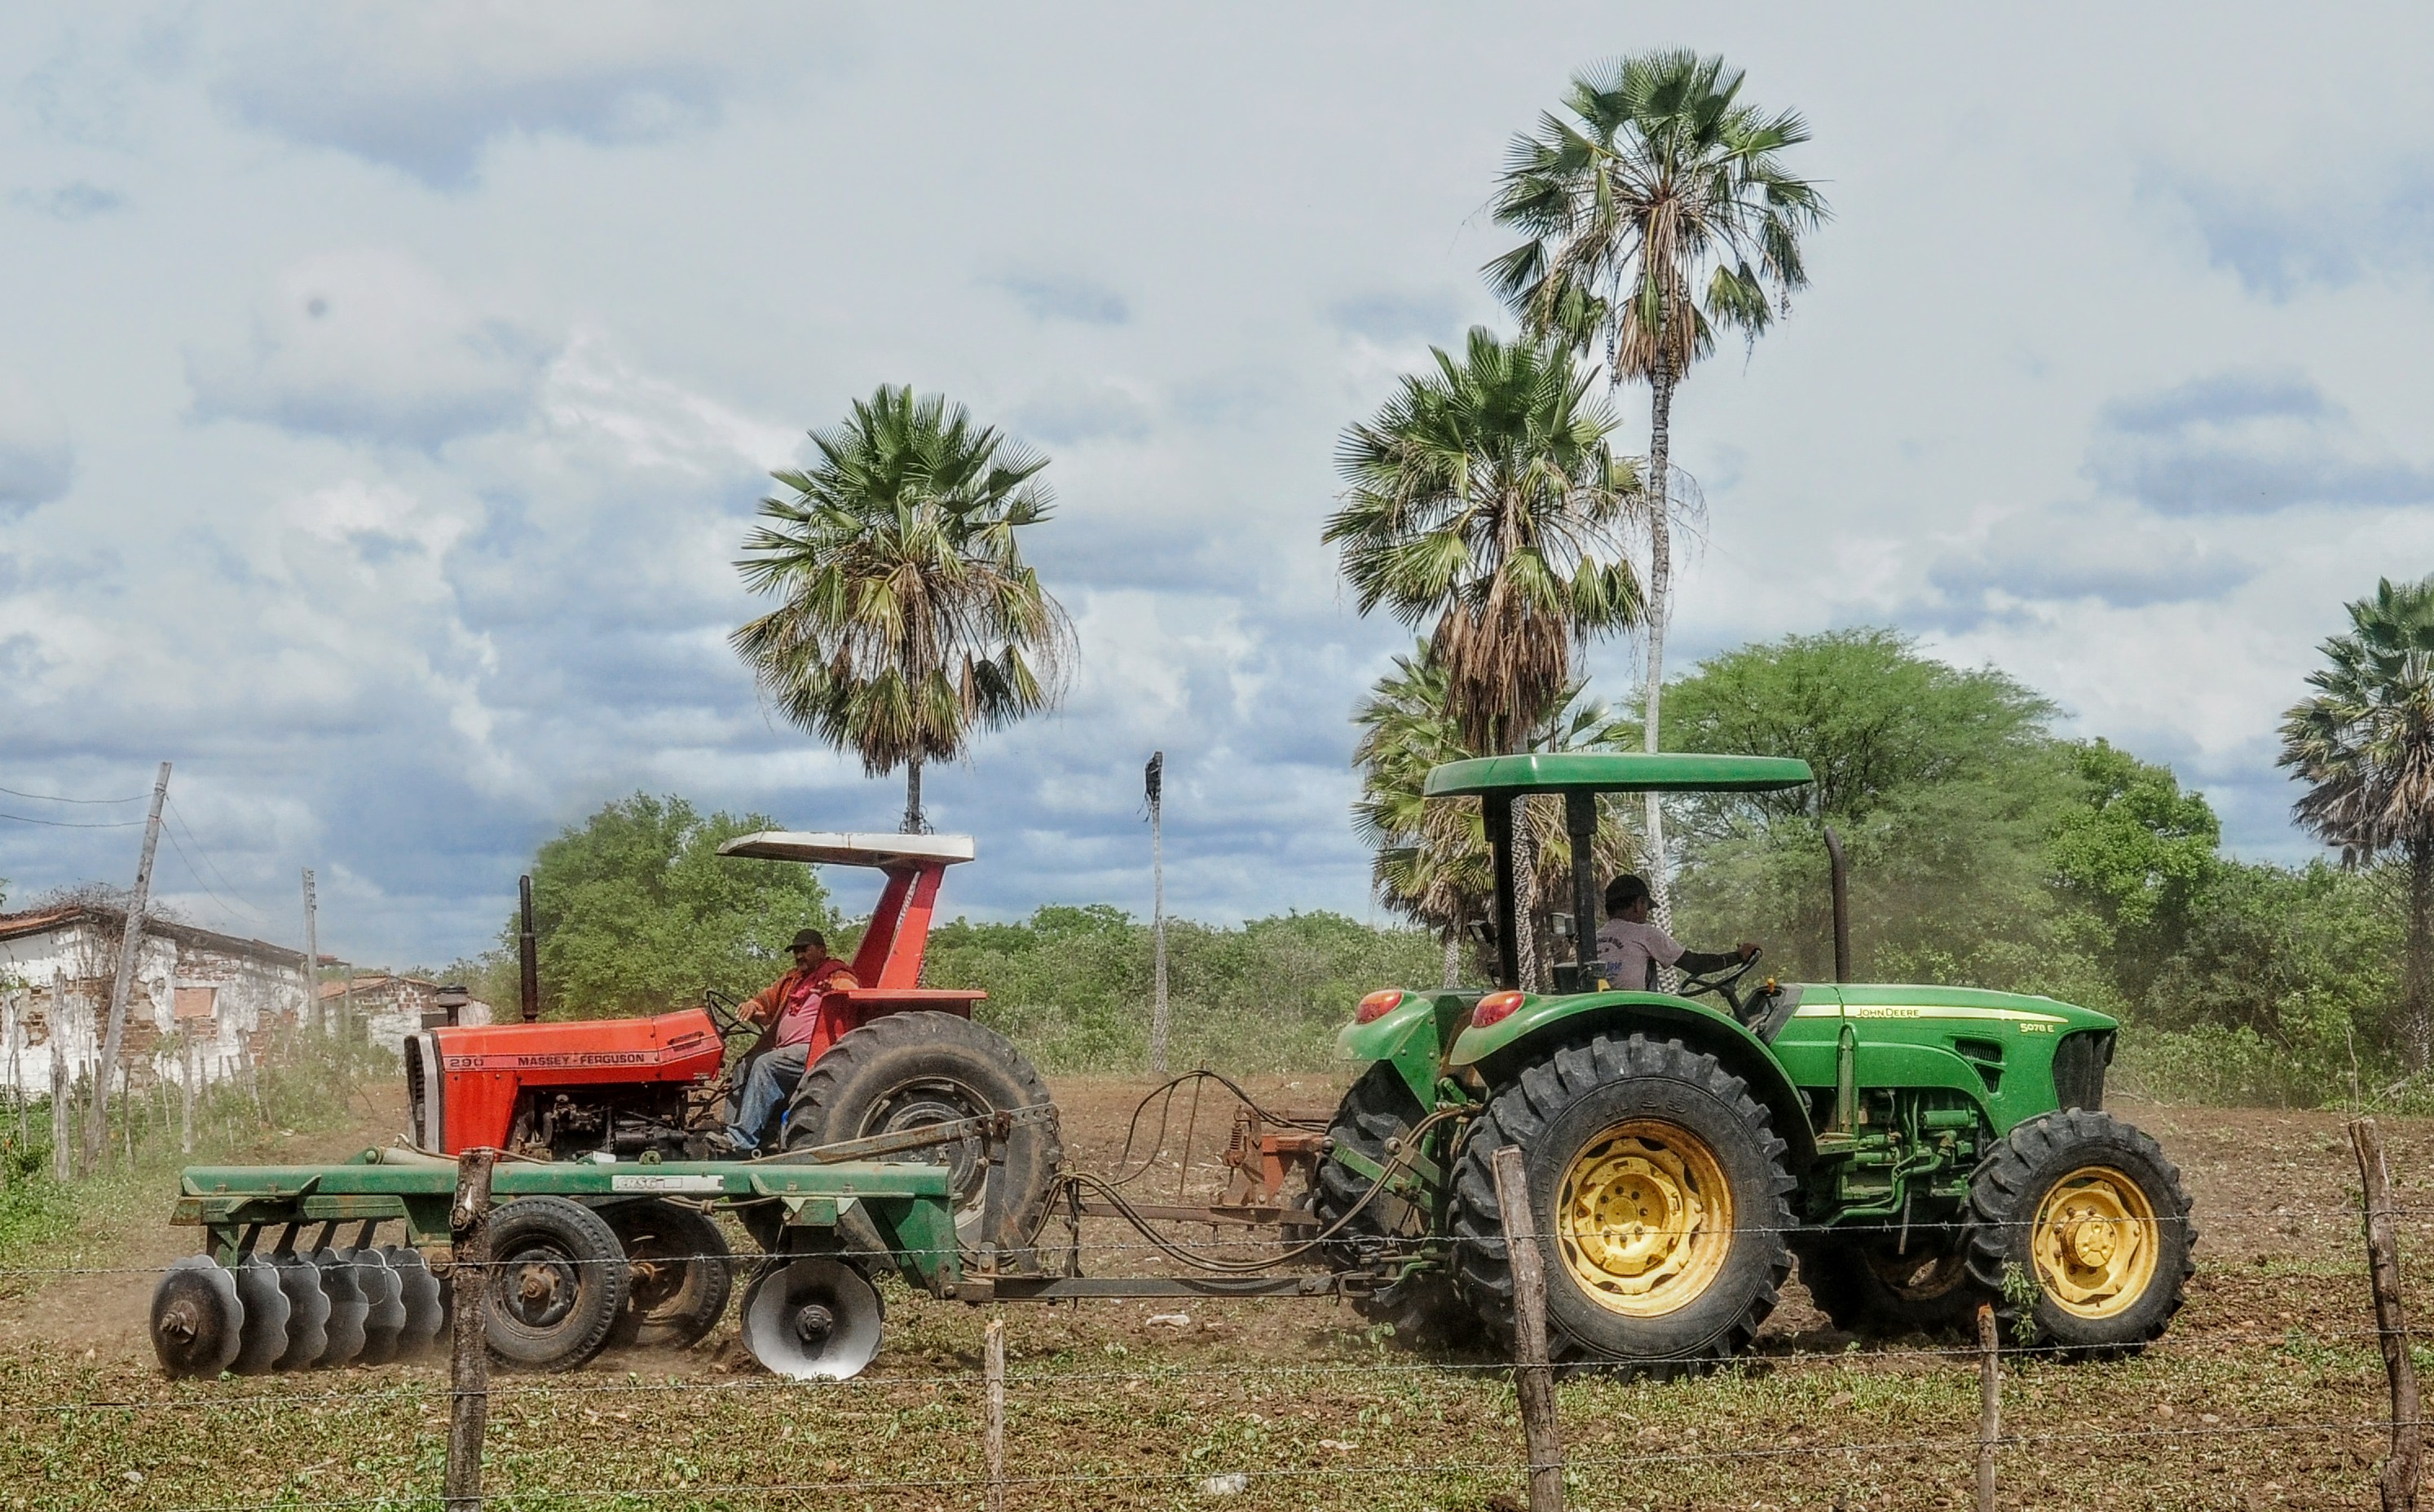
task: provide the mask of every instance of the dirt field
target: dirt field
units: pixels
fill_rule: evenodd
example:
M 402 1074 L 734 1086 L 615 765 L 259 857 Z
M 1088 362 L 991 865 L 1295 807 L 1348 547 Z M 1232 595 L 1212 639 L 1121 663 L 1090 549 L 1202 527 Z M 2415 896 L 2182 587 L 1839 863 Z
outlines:
M 2198 1204 L 2200 1274 L 2170 1338 L 2137 1361 L 2098 1366 L 2023 1362 L 2007 1374 L 2001 1504 L 2032 1508 L 2372 1507 L 2383 1407 L 2346 1141 L 2334 1115 L 2127 1108 L 2181 1165 Z M 1333 1302 L 1251 1302 L 1008 1307 L 1010 1507 L 1490 1508 L 1520 1505 L 1519 1436 L 1510 1384 L 1490 1360 L 1411 1354 Z M 131 1267 L 128 1273 L 12 1280 L 25 1294 L 0 1308 L 0 1505 L 52 1509 L 437 1504 L 446 1400 L 441 1370 L 429 1364 L 204 1383 L 161 1381 L 143 1337 L 149 1266 L 192 1247 L 193 1235 L 158 1225 L 161 1202 L 78 1240 L 79 1263 Z M 981 1504 L 978 1354 L 985 1312 L 893 1290 L 886 1349 L 864 1379 L 837 1387 L 774 1383 L 741 1355 L 731 1323 L 690 1353 L 611 1356 L 573 1377 L 500 1377 L 490 1405 L 489 1484 L 496 1505 L 518 1507 L 966 1507 Z M 1795 1285 L 1745 1364 L 1716 1378 L 1660 1386 L 1582 1375 L 1561 1385 L 1571 1505 L 1591 1508 L 1898 1508 L 1968 1505 L 1977 1394 L 1975 1365 L 1923 1347 L 1860 1347 L 1829 1331 Z M 1112 1168 L 1139 1087 L 1101 1081 L 1059 1084 L 1071 1150 L 1089 1169 Z M 2386 1125 L 2396 1174 L 2416 1212 L 2434 1212 L 2434 1125 L 2396 1120 Z M 1090 1225 L 1091 1270 L 1156 1269 L 1109 1225 Z M 2434 1228 L 2415 1218 L 2404 1226 L 2418 1297 L 2434 1297 Z M 1178 1102 L 1163 1165 L 1140 1179 L 1147 1200 L 1173 1201 L 1186 1104 Z M 1254 1091 L 1283 1106 L 1327 1106 L 1333 1084 L 1262 1078 Z M 1231 1108 L 1212 1091 L 1203 1100 L 1194 1145 L 1204 1164 L 1222 1142 Z M 341 1155 L 379 1132 L 377 1118 L 317 1152 Z

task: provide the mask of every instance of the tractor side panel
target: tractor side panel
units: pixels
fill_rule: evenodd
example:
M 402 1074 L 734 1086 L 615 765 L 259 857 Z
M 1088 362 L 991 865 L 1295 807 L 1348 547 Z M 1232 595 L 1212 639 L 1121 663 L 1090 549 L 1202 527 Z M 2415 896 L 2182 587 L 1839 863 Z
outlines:
M 1808 988 L 1795 1016 L 1773 1043 L 1777 1056 L 1799 1087 L 1830 1092 L 1837 1083 L 1839 1035 L 1846 1022 L 1855 1034 L 1855 1078 L 1861 1089 L 1933 1087 L 1963 1091 L 1983 1109 L 1997 1135 L 2059 1108 L 2053 1074 L 2053 1056 L 2064 1036 L 2085 1030 L 2110 1031 L 2116 1024 L 2109 1017 L 2052 1000 L 1969 989 L 1907 986 L 1846 985 L 1837 988 Z
M 503 1147 L 506 1143 L 517 1097 L 523 1089 L 691 1082 L 715 1075 L 723 1060 L 723 1044 L 707 1011 L 696 1008 L 640 1019 L 586 1020 L 437 1029 L 430 1032 L 440 1070 L 443 1144 L 439 1153 L 454 1154 L 474 1147 Z

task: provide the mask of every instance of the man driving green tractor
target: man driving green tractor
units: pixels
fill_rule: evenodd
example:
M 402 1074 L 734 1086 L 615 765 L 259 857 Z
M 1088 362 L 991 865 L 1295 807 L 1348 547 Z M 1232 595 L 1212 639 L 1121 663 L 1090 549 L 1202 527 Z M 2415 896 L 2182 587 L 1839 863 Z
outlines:
M 1756 959 L 1761 949 L 1755 943 L 1741 942 L 1733 953 L 1715 954 L 1688 951 L 1650 919 L 1654 893 L 1645 880 L 1634 873 L 1614 877 L 1603 893 L 1607 920 L 1596 936 L 1598 956 L 1607 983 L 1654 992 L 1660 989 L 1660 968 L 1671 968 L 1691 973 L 1712 972 Z

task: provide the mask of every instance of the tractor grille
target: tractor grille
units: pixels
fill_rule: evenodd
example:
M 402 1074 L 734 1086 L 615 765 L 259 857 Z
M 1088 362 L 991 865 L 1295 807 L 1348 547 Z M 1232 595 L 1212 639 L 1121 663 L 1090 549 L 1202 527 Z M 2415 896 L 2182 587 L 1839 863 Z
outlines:
M 2094 1111 L 2101 1109 L 2106 1070 L 2114 1054 L 2115 1035 L 2113 1031 L 2085 1031 L 2064 1037 L 2056 1047 L 2052 1067 L 2057 1098 L 2061 1108 Z

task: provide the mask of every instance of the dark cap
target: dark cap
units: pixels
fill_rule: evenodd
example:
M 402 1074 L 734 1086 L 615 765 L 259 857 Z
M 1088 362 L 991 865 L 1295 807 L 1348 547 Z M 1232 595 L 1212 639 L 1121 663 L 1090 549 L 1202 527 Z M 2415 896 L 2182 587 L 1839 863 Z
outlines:
M 819 931 L 806 928 L 797 932 L 793 939 L 790 950 L 798 951 L 808 947 L 823 951 L 827 949 L 825 937 Z

